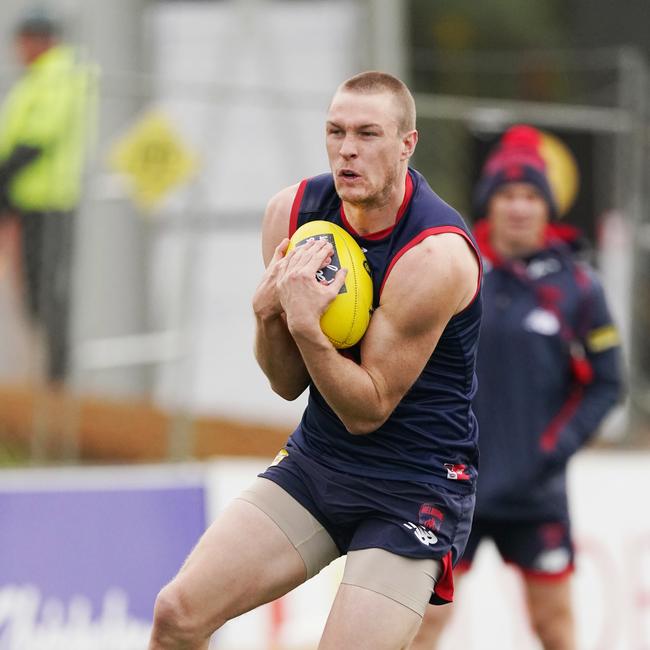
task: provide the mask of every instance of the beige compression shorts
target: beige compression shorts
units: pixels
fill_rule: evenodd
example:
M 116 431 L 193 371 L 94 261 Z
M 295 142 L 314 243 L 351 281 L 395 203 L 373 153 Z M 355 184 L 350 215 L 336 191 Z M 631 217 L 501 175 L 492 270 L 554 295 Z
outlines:
M 442 569 L 440 561 L 432 559 L 417 559 L 399 556 L 379 548 L 370 548 L 348 552 L 342 583 L 367 589 L 385 596 L 416 612 L 422 617 Z M 314 516 L 275 482 L 258 477 L 251 487 L 241 493 L 238 497 L 256 506 L 271 518 L 285 534 L 302 558 L 306 567 L 307 579 L 311 578 L 341 554 L 330 535 Z

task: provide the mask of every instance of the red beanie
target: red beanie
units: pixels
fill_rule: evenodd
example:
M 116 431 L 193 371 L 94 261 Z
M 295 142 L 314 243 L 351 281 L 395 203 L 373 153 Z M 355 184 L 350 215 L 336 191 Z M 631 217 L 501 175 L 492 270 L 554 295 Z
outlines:
M 491 196 L 501 185 L 511 182 L 522 182 L 534 185 L 548 204 L 551 218 L 557 217 L 557 205 L 547 175 L 547 165 L 541 154 L 542 134 L 535 128 L 524 125 L 516 125 L 506 131 L 485 162 L 474 196 L 475 217 L 479 218 L 484 217 L 488 202 Z

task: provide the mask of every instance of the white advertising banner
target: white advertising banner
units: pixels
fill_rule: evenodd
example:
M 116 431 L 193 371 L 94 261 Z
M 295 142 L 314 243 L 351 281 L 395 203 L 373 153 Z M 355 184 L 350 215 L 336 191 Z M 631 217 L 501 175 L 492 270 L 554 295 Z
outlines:
M 209 522 L 266 466 L 259 458 L 171 466 L 4 471 L 0 478 L 0 650 L 145 650 L 156 592 L 172 577 Z M 650 647 L 650 510 L 643 500 L 650 491 L 650 453 L 585 452 L 574 460 L 570 469 L 570 486 L 577 554 L 574 590 L 580 650 L 644 650 Z M 455 650 L 461 643 L 464 650 L 540 650 L 529 629 L 518 574 L 502 563 L 492 545 L 481 547 L 474 569 L 460 584 L 454 616 L 438 650 Z M 344 560 L 338 560 L 312 580 L 283 598 L 236 619 L 215 634 L 211 648 L 222 650 L 315 650 L 342 574 Z

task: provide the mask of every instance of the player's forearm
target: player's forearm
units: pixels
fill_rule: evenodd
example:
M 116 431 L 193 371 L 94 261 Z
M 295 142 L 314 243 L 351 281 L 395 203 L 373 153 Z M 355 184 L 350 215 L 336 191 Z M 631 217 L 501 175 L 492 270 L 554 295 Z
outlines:
M 309 382 L 309 376 L 299 351 L 284 322 L 280 316 L 269 318 L 264 318 L 256 316 L 255 356 L 260 367 L 268 379 L 274 392 L 288 400 L 294 400 L 304 391 Z
M 343 423 L 347 430 L 353 434 L 365 434 L 373 432 L 383 424 L 394 408 L 382 396 L 382 391 L 364 367 L 349 359 L 336 350 L 325 336 L 320 332 L 308 338 L 294 335 L 309 375 L 320 393 Z
M 622 386 L 620 382 L 609 379 L 595 382 L 587 387 L 577 409 L 564 428 L 559 434 L 557 446 L 552 455 L 555 462 L 559 464 L 565 464 L 570 457 L 593 437 L 604 419 L 613 407 L 620 402 L 622 395 Z
M 584 444 L 597 430 L 601 423 L 613 407 L 622 400 L 624 389 L 621 365 L 620 351 L 617 347 L 589 357 L 590 366 L 593 372 L 593 376 L 590 382 L 586 384 L 583 396 L 575 412 L 567 424 L 566 431 L 567 439 L 560 441 L 566 452 L 567 457 Z

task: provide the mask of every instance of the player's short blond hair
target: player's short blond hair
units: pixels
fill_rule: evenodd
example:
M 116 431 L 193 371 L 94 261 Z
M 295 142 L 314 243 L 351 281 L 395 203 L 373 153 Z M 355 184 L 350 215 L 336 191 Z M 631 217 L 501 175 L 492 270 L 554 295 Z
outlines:
M 414 98 L 405 83 L 393 75 L 379 71 L 366 71 L 352 77 L 341 84 L 338 91 L 343 91 L 363 93 L 389 93 L 394 97 L 398 112 L 398 129 L 401 134 L 414 130 L 416 126 L 416 110 Z

